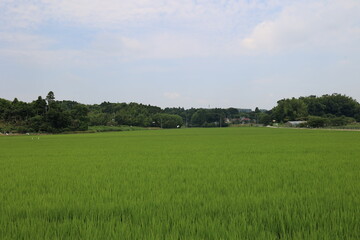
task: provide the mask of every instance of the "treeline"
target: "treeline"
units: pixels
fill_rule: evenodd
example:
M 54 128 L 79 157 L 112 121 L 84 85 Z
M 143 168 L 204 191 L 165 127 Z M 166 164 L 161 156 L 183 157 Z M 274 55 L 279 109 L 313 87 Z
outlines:
M 319 97 L 312 95 L 313 96 L 287 99 L 283 99 L 277 102 L 277 106 L 273 108 L 270 112 L 268 112 L 264 119 L 264 124 L 270 124 L 272 120 L 278 122 L 297 121 L 306 121 L 305 126 L 313 127 L 336 126 L 340 126 L 357 121 L 358 123 L 360 120 L 360 104 L 354 99 L 345 95 L 337 94 L 330 95 L 324 95 Z
M 57 133 L 69 131 L 83 131 L 88 130 L 89 126 L 128 126 L 147 127 L 170 128 L 178 128 L 183 126 L 190 127 L 225 127 L 232 123 L 229 119 L 233 119 L 235 123 L 250 123 L 252 119 L 256 118 L 254 112 L 242 113 L 237 109 L 233 108 L 223 109 L 218 108 L 214 109 L 201 109 L 193 108 L 189 109 L 179 108 L 169 108 L 161 109 L 160 107 L 135 103 L 116 103 L 104 102 L 100 104 L 88 105 L 83 104 L 72 101 L 57 101 L 53 92 L 51 90 L 45 98 L 39 96 L 38 99 L 29 103 L 20 101 L 16 98 L 12 101 L 4 99 L 0 99 L 0 132 L 16 132 L 20 133 L 33 132 L 42 132 Z
M 58 133 L 70 131 L 84 131 L 88 130 L 89 126 L 119 126 L 126 125 L 130 126 L 151 127 L 174 128 L 182 126 L 183 122 L 182 118 L 177 115 L 165 113 L 161 108 L 153 106 L 134 103 L 127 104 L 125 103 L 111 103 L 105 102 L 99 105 L 86 105 L 78 103 L 74 101 L 56 101 L 54 94 L 51 90 L 45 98 L 39 96 L 38 99 L 28 103 L 20 101 L 16 98 L 12 101 L 4 99 L 0 99 L 0 132 L 15 132 L 19 133 L 36 132 Z
M 258 114 L 260 111 L 257 107 L 255 111 L 243 112 L 241 110 L 234 108 L 226 108 L 228 109 L 218 108 L 211 109 L 197 108 L 186 109 L 182 108 L 165 108 L 164 112 L 181 116 L 184 122 L 187 127 L 226 127 L 230 124 L 252 123 L 256 123 Z
M 194 108 L 188 109 L 180 108 L 168 108 L 162 109 L 159 107 L 134 103 L 116 103 L 104 102 L 98 105 L 89 105 L 89 123 L 91 126 L 102 125 L 123 125 L 147 127 L 151 127 L 172 128 L 184 126 L 189 127 L 224 127 L 228 126 L 228 118 L 251 117 L 251 113 L 240 113 L 238 109 L 233 108 L 223 109 L 219 108 L 211 109 Z
M 126 125 L 130 126 L 149 127 L 174 128 L 181 127 L 183 124 L 183 119 L 179 115 L 173 114 L 169 114 L 165 112 L 159 107 L 154 106 L 135 103 L 116 103 L 104 102 L 100 104 L 89 105 L 89 124 L 92 126 L 97 126 L 101 125 L 106 126 Z
M 50 91 L 44 100 L 40 95 L 37 100 L 35 100 L 30 103 L 19 101 L 16 97 L 12 102 L 4 99 L 0 99 L 0 132 L 17 132 L 21 133 L 30 132 L 42 132 L 57 133 L 67 131 L 83 131 L 88 129 L 88 123 L 89 121 L 88 116 L 89 110 L 87 106 L 73 101 L 55 101 L 54 93 Z
M 68 131 L 85 131 L 90 126 L 125 126 L 172 128 L 177 128 L 182 126 L 191 127 L 225 127 L 231 124 L 260 124 L 267 125 L 275 123 L 284 123 L 290 121 L 306 121 L 305 126 L 317 127 L 345 125 L 352 122 L 360 121 L 360 104 L 350 97 L 340 94 L 324 95 L 320 97 L 313 96 L 278 100 L 276 107 L 269 111 L 262 111 L 257 108 L 253 111 L 244 111 L 234 108 L 223 109 L 219 108 L 211 109 L 193 108 L 189 109 L 179 108 L 169 108 L 161 109 L 160 107 L 135 103 L 116 103 L 104 102 L 100 104 L 86 105 L 72 101 L 57 101 L 51 90 L 45 98 L 39 96 L 37 100 L 28 103 L 20 101 L 16 98 L 12 101 L 0 99 L 0 132 L 41 132 L 58 133 Z

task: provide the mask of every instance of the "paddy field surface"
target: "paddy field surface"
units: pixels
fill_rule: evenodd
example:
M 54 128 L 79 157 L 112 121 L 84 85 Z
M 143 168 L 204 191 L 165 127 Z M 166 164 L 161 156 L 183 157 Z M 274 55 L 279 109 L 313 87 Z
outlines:
M 360 239 L 360 132 L 257 128 L 220 128 L 216 129 L 182 129 L 64 135 L 20 136 L 0 136 L 0 239 L 267 239 Z

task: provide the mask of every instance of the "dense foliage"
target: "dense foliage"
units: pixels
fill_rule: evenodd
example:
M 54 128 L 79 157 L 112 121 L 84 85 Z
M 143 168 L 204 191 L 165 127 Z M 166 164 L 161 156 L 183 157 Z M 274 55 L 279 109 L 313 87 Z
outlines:
M 160 107 L 135 103 L 116 103 L 104 102 L 100 104 L 88 105 L 81 104 L 74 101 L 56 101 L 53 91 L 49 93 L 44 100 L 40 95 L 38 99 L 30 103 L 22 102 L 15 98 L 12 102 L 4 99 L 0 99 L 0 132 L 49 132 L 54 133 L 68 131 L 80 131 L 87 130 L 89 126 L 108 126 L 112 127 L 121 126 L 150 127 L 173 128 L 178 128 L 184 125 L 188 127 L 224 127 L 228 125 L 226 118 L 238 119 L 242 116 L 250 117 L 251 113 L 243 115 L 236 108 L 222 109 L 197 109 L 193 108 L 185 110 L 184 108 L 169 108 L 161 109 Z
M 267 120 L 274 120 L 278 122 L 283 122 L 299 120 L 305 120 L 309 122 L 308 126 L 313 127 L 335 126 L 339 126 L 356 121 L 360 121 L 360 104 L 354 99 L 345 95 L 337 94 L 333 94 L 331 95 L 324 95 L 320 97 L 314 96 L 295 98 L 287 99 L 283 99 L 277 102 L 277 106 L 273 108 L 269 114 L 271 117 Z
M 40 95 L 36 101 L 29 103 L 20 101 L 16 98 L 12 101 L 0 99 L 0 132 L 52 132 L 77 131 L 87 130 L 89 126 L 124 126 L 147 127 L 176 128 L 183 126 L 190 127 L 225 127 L 231 124 L 272 124 L 273 122 L 284 123 L 288 121 L 301 120 L 307 121 L 306 127 L 342 126 L 355 121 L 360 121 L 360 104 L 350 97 L 340 94 L 324 95 L 320 97 L 313 96 L 287 99 L 283 99 L 277 102 L 277 106 L 270 111 L 256 109 L 245 112 L 235 108 L 222 109 L 218 108 L 211 109 L 197 108 L 186 109 L 182 108 L 169 108 L 161 109 L 160 107 L 135 103 L 116 103 L 104 102 L 100 104 L 86 105 L 71 101 L 56 101 L 53 91 L 49 93 L 44 100 Z
M 0 99 L 0 130 L 5 132 L 16 131 L 21 133 L 30 132 L 49 132 L 53 133 L 67 131 L 82 131 L 88 129 L 88 106 L 71 101 L 55 101 L 54 92 L 50 92 L 44 100 L 40 95 L 38 99 L 30 103 L 23 102 L 15 98 L 12 102 L 4 99 Z

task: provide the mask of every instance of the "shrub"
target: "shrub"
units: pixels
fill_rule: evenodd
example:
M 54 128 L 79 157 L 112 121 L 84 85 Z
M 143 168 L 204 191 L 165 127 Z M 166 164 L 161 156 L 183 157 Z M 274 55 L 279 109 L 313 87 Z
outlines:
M 331 126 L 344 126 L 351 123 L 355 122 L 355 119 L 349 117 L 341 116 L 343 117 L 338 117 L 330 119 L 329 120 Z
M 179 126 L 180 128 L 183 124 L 183 120 L 179 115 L 169 114 L 155 114 L 153 118 L 153 121 L 154 119 L 156 125 L 163 128 L 176 128 Z
M 329 121 L 327 118 L 325 118 L 314 116 L 310 116 L 307 122 L 308 126 L 314 128 L 324 127 L 328 125 Z

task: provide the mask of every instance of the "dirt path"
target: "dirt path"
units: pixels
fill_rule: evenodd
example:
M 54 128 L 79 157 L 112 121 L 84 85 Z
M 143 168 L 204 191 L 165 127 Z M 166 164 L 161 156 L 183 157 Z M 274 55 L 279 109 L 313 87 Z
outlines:
M 266 127 L 271 128 L 288 129 L 293 129 L 310 130 L 320 130 L 337 131 L 354 131 L 356 132 L 360 131 L 360 129 L 340 129 L 324 128 L 304 128 L 288 127 L 280 127 L 268 126 Z

